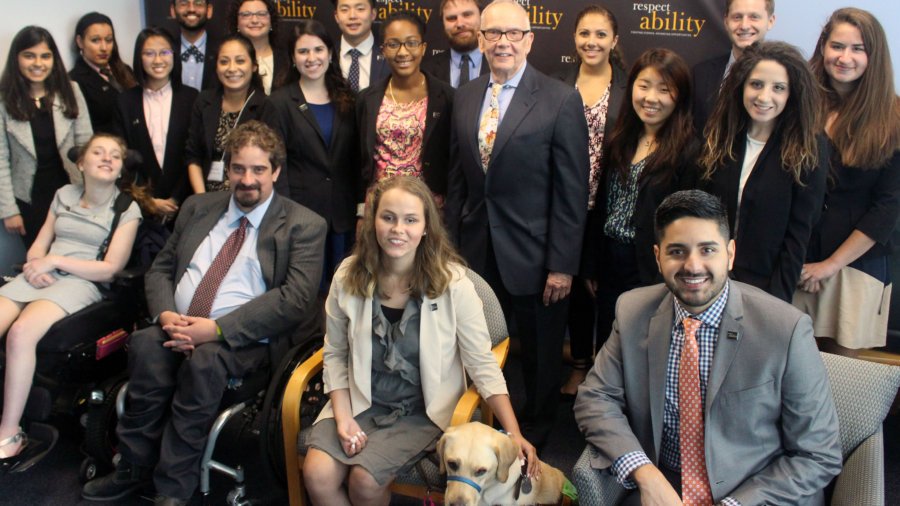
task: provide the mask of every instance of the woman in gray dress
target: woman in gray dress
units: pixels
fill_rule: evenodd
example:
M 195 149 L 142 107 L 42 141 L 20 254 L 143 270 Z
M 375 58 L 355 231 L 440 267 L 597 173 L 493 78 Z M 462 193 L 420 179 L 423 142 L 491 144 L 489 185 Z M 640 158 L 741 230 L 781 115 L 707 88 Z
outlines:
M 401 176 L 384 180 L 376 186 L 351 257 L 344 261 L 334 276 L 326 304 L 327 318 L 323 378 L 330 400 L 313 427 L 303 472 L 308 491 L 314 504 L 389 504 L 391 480 L 405 468 L 415 462 L 434 444 L 449 424 L 455 405 L 466 389 L 466 373 L 487 401 L 503 427 L 520 448 L 520 457 L 527 457 L 530 477 L 540 468 L 534 447 L 521 436 L 500 368 L 491 353 L 491 342 L 480 300 L 442 226 L 439 212 L 427 185 L 415 177 Z
M 6 333 L 6 364 L 2 418 L 0 422 L 0 462 L 11 469 L 31 458 L 27 436 L 19 426 L 34 374 L 37 344 L 53 324 L 64 317 L 100 299 L 101 295 L 95 283 L 110 282 L 114 274 L 125 266 L 130 254 L 141 217 L 139 206 L 134 201 L 122 215 L 104 256 L 99 257 L 101 245 L 109 235 L 114 213 L 113 205 L 119 192 L 117 183 L 122 171 L 125 148 L 122 139 L 106 134 L 96 134 L 82 149 L 76 164 L 83 175 L 83 185 L 65 185 L 57 191 L 44 224 L 28 252 L 22 274 L 0 288 L 0 335 Z

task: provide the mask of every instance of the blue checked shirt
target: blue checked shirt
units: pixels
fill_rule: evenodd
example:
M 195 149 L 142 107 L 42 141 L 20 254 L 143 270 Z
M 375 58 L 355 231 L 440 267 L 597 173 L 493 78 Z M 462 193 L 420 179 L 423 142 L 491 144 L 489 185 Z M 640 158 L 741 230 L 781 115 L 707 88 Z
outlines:
M 685 338 L 683 320 L 689 317 L 702 321 L 696 336 L 698 342 L 701 396 L 704 406 L 709 375 L 723 313 L 729 295 L 729 285 L 727 281 L 723 292 L 711 306 L 698 315 L 692 315 L 674 299 L 674 317 L 666 375 L 662 446 L 660 453 L 660 462 L 662 466 L 675 471 L 680 471 L 679 404 L 679 370 L 681 353 Z M 635 482 L 629 478 L 634 470 L 643 465 L 652 463 L 643 451 L 634 451 L 617 458 L 612 467 L 618 481 L 626 488 L 636 488 Z M 727 496 L 720 504 L 728 506 L 740 506 L 739 502 Z

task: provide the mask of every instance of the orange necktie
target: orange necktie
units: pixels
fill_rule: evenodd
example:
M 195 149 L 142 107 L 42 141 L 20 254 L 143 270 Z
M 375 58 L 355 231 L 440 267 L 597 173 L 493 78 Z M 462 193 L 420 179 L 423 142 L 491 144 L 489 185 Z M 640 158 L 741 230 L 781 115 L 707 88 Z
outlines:
M 685 506 L 702 505 L 712 505 L 712 499 L 705 459 L 703 407 L 700 384 L 699 363 L 699 351 L 696 334 L 701 324 L 700 320 L 686 317 L 683 321 L 685 338 L 681 354 L 679 370 L 679 420 L 682 490 L 682 500 Z

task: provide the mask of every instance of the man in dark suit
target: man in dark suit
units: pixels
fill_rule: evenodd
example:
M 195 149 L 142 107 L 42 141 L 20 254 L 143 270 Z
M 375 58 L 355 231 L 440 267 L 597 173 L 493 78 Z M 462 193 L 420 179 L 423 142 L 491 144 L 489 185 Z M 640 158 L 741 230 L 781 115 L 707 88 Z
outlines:
M 129 347 L 130 380 L 126 408 L 117 427 L 121 459 L 113 473 L 84 485 L 84 499 L 110 501 L 126 496 L 149 482 L 151 475 L 158 494 L 156 505 L 186 505 L 199 482 L 199 463 L 207 435 L 230 377 L 239 377 L 268 366 L 273 358 L 284 357 L 293 336 L 307 337 L 318 332 L 316 293 L 320 281 L 326 224 L 320 216 L 272 191 L 285 157 L 284 144 L 273 130 L 256 120 L 237 126 L 227 138 L 226 163 L 232 192 L 214 192 L 193 196 L 185 202 L 171 237 L 146 275 L 147 306 L 157 323 L 132 335 Z
M 558 399 L 564 331 L 572 277 L 578 270 L 588 196 L 588 133 L 582 102 L 577 90 L 543 74 L 525 62 L 533 41 L 527 12 L 512 0 L 491 3 L 483 12 L 479 44 L 492 72 L 459 89 L 455 97 L 451 137 L 452 163 L 445 210 L 448 226 L 468 264 L 490 283 L 514 324 L 521 344 L 527 401 L 521 414 L 527 439 L 540 446 L 552 428 Z
M 726 0 L 726 8 L 724 20 L 725 28 L 732 45 L 729 52 L 699 63 L 692 68 L 693 82 L 693 117 L 696 130 L 701 133 L 715 105 L 721 85 L 731 66 L 741 55 L 744 49 L 755 42 L 764 40 L 767 33 L 775 24 L 774 6 L 775 0 Z
M 590 461 L 603 480 L 616 480 L 627 489 L 637 489 L 626 498 L 625 504 L 775 504 L 822 505 L 824 488 L 841 469 L 841 451 L 837 417 L 826 372 L 814 340 L 810 318 L 792 306 L 752 286 L 728 279 L 735 252 L 724 205 L 715 197 L 697 189 L 670 194 L 658 208 L 655 219 L 657 264 L 666 283 L 625 292 L 618 300 L 614 328 L 579 391 L 574 409 L 577 422 L 589 443 L 597 449 Z
M 478 46 L 478 31 L 480 26 L 481 10 L 478 0 L 442 0 L 440 6 L 444 29 L 451 49 L 426 58 L 422 64 L 422 70 L 448 83 L 455 88 L 489 72 L 489 68 Z
M 335 20 L 342 34 L 339 49 L 334 56 L 335 63 L 354 91 L 362 90 L 390 75 L 390 69 L 376 43 L 372 30 L 372 25 L 377 15 L 375 0 L 333 0 L 335 7 Z
M 182 83 L 200 91 L 209 87 L 216 82 L 216 64 L 215 59 L 218 48 L 218 43 L 211 39 L 209 32 L 205 28 L 206 24 L 213 15 L 213 7 L 212 0 L 170 0 L 170 14 L 176 21 L 180 27 L 180 37 L 173 37 L 176 41 L 180 41 L 180 48 L 178 54 L 182 62 Z

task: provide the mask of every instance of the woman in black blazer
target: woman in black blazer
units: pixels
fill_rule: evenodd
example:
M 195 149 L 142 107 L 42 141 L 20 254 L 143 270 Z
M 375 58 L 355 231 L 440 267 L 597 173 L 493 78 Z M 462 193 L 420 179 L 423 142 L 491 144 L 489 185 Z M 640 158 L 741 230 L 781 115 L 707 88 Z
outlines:
M 87 104 L 94 132 L 110 132 L 114 131 L 116 101 L 118 96 L 122 91 L 137 85 L 131 68 L 122 61 L 119 55 L 117 42 L 111 20 L 105 15 L 95 12 L 83 15 L 75 27 L 75 42 L 81 53 L 69 74 L 70 79 L 78 83 Z
M 894 88 L 886 36 L 879 22 L 868 12 L 854 8 L 845 8 L 834 12 L 821 34 L 811 65 L 814 75 L 826 91 L 821 106 L 827 116 L 826 133 L 835 147 L 822 217 L 814 228 L 794 303 L 813 317 L 815 335 L 819 338 L 823 350 L 854 356 L 858 349 L 885 346 L 891 295 L 890 269 L 891 239 L 900 216 L 900 102 Z
M 366 190 L 382 179 L 396 175 L 414 175 L 423 179 L 434 194 L 441 207 L 446 194 L 450 146 L 450 126 L 453 95 L 453 89 L 450 85 L 422 72 L 419 68 L 427 46 L 424 42 L 425 24 L 418 16 L 407 11 L 397 11 L 382 24 L 382 52 L 391 69 L 391 75 L 382 81 L 374 83 L 360 93 L 356 106 L 357 123 L 360 129 L 362 160 L 362 184 Z
M 594 219 L 590 215 L 595 213 L 595 203 L 608 144 L 603 141 L 609 138 L 617 118 L 627 84 L 627 77 L 621 52 L 617 47 L 618 39 L 618 23 L 612 12 L 598 5 L 589 5 L 577 14 L 575 33 L 576 63 L 557 76 L 564 82 L 578 89 L 582 97 L 589 130 L 589 150 L 590 158 L 588 220 Z M 568 322 L 573 371 L 561 389 L 562 399 L 573 400 L 578 386 L 584 379 L 593 361 L 595 334 L 596 304 L 584 280 L 579 278 L 572 286 Z M 601 346 L 607 335 L 599 335 L 597 346 Z
M 224 158 L 223 147 L 226 136 L 236 126 L 247 121 L 260 119 L 265 96 L 257 69 L 257 65 L 254 47 L 250 41 L 240 34 L 232 34 L 223 39 L 218 47 L 215 59 L 217 82 L 214 88 L 202 91 L 195 102 L 192 111 L 189 136 L 185 148 L 185 155 L 189 180 L 194 194 L 228 189 L 224 168 Z
M 294 25 L 291 32 L 289 53 L 293 56 L 294 66 L 263 106 L 262 118 L 280 134 L 285 141 L 287 152 L 286 164 L 276 182 L 276 190 L 324 217 L 329 225 L 322 288 L 326 291 L 334 271 L 351 247 L 355 230 L 356 200 L 359 193 L 359 168 L 358 133 L 353 112 L 355 97 L 348 84 L 341 75 L 340 68 L 331 62 L 335 47 L 324 26 L 316 20 L 303 20 Z
M 277 82 L 290 70 L 291 60 L 289 53 L 281 50 L 281 40 L 279 36 L 279 15 L 275 0 L 233 0 L 227 18 L 227 28 L 232 33 L 239 33 L 252 42 L 256 51 L 257 59 L 257 72 L 260 76 L 265 94 L 269 95 Z
M 182 201 L 189 195 L 190 189 L 188 182 L 184 153 L 190 117 L 183 112 L 191 110 L 198 93 L 195 89 L 181 84 L 181 59 L 176 57 L 173 49 L 177 47 L 166 30 L 150 27 L 140 32 L 135 43 L 134 61 L 139 63 L 134 72 L 139 85 L 124 92 L 117 98 L 117 109 L 116 134 L 125 139 L 128 146 L 141 154 L 143 160 L 138 170 L 139 183 L 151 186 L 156 215 L 163 223 L 173 219 Z M 168 102 L 169 117 L 167 123 L 163 115 L 158 125 L 148 125 L 147 116 L 155 114 L 150 107 L 151 100 L 164 104 Z
M 703 186 L 709 192 L 720 197 L 728 210 L 732 236 L 737 244 L 732 274 L 735 279 L 754 285 L 785 301 L 790 301 L 798 282 L 813 224 L 818 220 L 823 202 L 828 159 L 827 143 L 823 137 L 816 135 L 820 128 L 817 109 L 818 87 L 804 60 L 794 46 L 779 42 L 763 42 L 747 48 L 739 60 L 732 65 L 704 133 L 706 144 L 700 163 L 705 170 Z

